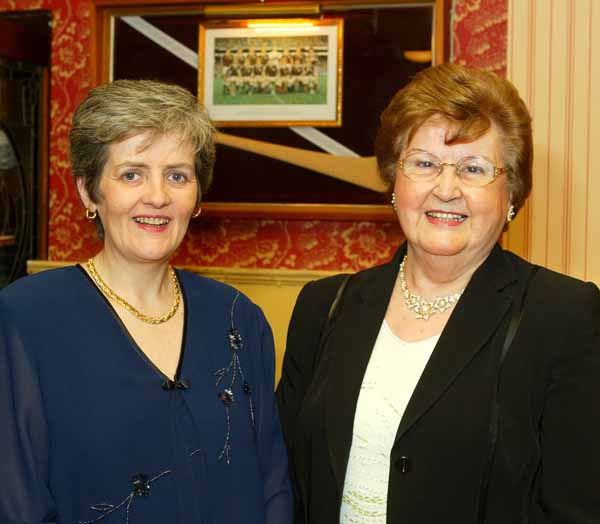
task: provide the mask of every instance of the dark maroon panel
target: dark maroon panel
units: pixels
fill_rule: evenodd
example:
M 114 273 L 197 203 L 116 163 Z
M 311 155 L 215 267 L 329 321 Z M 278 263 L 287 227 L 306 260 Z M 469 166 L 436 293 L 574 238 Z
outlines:
M 24 11 L 18 12 L 0 13 L 0 56 L 13 60 L 44 66 L 50 66 L 50 42 L 51 36 L 49 11 Z

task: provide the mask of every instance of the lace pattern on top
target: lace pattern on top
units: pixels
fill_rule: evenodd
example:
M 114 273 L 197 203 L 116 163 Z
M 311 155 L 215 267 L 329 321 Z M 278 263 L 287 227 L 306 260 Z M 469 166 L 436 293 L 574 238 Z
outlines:
M 394 335 L 384 319 L 363 379 L 356 410 L 351 448 L 344 487 L 341 511 L 340 524 L 386 524 L 388 482 L 391 451 L 400 421 L 412 394 L 440 335 L 416 342 L 405 342 Z

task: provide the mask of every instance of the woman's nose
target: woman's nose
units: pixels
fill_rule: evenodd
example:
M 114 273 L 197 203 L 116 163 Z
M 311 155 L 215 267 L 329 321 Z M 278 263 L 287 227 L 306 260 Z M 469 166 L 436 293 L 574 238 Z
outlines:
M 442 200 L 451 200 L 461 196 L 461 187 L 460 180 L 457 174 L 456 165 L 452 163 L 444 163 L 441 167 L 442 170 L 436 179 L 435 194 Z
M 144 196 L 144 202 L 156 207 L 163 207 L 170 203 L 170 197 L 166 183 L 162 176 L 160 178 L 151 176 L 146 185 L 146 190 Z

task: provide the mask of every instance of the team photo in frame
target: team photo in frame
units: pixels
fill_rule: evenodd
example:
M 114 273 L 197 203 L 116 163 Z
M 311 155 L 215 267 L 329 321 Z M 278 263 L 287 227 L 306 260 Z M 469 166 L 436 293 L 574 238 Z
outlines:
M 198 94 L 217 126 L 341 126 L 343 19 L 306 20 L 301 19 L 249 20 L 205 23 L 200 25 Z

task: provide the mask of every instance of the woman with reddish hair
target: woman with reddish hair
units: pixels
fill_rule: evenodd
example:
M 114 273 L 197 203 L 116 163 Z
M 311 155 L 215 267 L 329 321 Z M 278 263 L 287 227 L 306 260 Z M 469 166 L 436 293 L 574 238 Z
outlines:
M 534 265 L 499 247 L 499 237 L 523 206 L 531 187 L 532 153 L 531 119 L 526 107 L 511 82 L 487 72 L 446 64 L 421 71 L 410 84 L 398 92 L 384 112 L 375 145 L 380 174 L 388 184 L 396 214 L 406 240 L 389 263 L 350 276 L 336 276 L 308 284 L 300 294 L 292 316 L 278 398 L 296 495 L 297 524 L 448 524 L 590 524 L 599 522 L 600 423 L 597 405 L 600 398 L 600 292 L 596 286 Z

